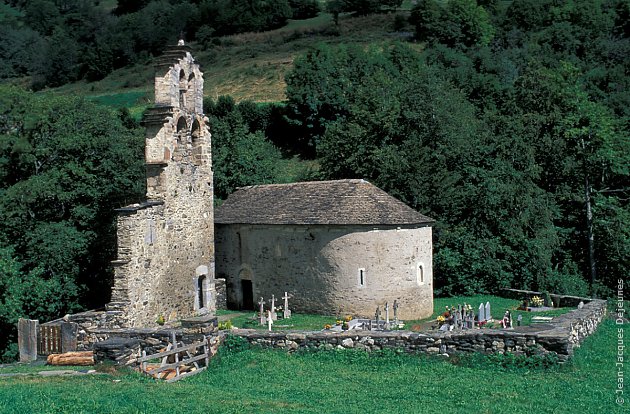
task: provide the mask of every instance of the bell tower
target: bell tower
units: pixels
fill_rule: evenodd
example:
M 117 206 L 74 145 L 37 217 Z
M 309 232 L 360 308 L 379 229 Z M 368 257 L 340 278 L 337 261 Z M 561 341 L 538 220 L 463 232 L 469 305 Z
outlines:
M 203 115 L 203 74 L 191 54 L 191 50 L 181 39 L 178 45 L 169 47 L 156 63 L 155 88 L 155 105 L 146 111 L 141 124 L 146 128 L 145 147 L 147 189 L 146 202 L 119 209 L 118 230 L 118 258 L 115 262 L 115 281 L 110 306 L 124 311 L 129 326 L 140 327 L 153 325 L 161 317 L 168 321 L 214 311 L 216 302 L 214 284 L 213 179 L 211 163 L 211 135 L 208 128 L 208 118 Z

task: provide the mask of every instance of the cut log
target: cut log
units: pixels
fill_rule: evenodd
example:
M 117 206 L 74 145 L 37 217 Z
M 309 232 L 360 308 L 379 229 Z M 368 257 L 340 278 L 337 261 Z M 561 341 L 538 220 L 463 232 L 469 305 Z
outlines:
M 60 354 L 50 354 L 47 358 L 47 364 L 50 365 L 62 366 L 63 365 L 68 365 L 85 366 L 94 365 L 94 356 L 92 351 L 85 351 L 81 352 L 71 352 Z

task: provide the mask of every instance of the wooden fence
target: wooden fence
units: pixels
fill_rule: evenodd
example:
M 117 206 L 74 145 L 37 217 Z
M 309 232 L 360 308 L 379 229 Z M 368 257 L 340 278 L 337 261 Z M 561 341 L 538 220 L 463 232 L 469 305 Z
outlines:
M 39 333 L 37 353 L 40 355 L 48 355 L 54 353 L 62 353 L 62 341 L 61 326 L 59 325 L 45 326 L 39 325 Z
M 139 363 L 142 372 L 160 379 L 164 379 L 168 382 L 173 382 L 199 373 L 206 369 L 209 361 L 209 351 L 207 338 L 201 341 L 187 345 L 183 344 L 178 344 L 173 335 L 171 342 L 164 351 L 149 355 L 148 356 L 144 350 L 141 357 L 132 362 Z M 159 365 L 149 363 L 153 360 L 160 360 Z

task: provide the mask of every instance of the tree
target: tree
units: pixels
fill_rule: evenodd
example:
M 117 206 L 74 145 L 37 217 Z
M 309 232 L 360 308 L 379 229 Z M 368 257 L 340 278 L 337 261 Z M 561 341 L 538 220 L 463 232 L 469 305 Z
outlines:
M 323 133 L 316 143 L 317 152 L 324 178 L 366 178 L 411 206 L 439 220 L 436 227 L 435 256 L 436 292 L 453 294 L 491 291 L 512 286 L 536 288 L 552 271 L 551 257 L 558 248 L 558 238 L 553 223 L 559 213 L 553 201 L 536 183 L 540 172 L 517 119 L 490 115 L 479 120 L 476 109 L 462 94 L 440 76 L 442 71 L 425 65 L 418 53 L 399 44 L 383 49 L 353 49 L 320 47 L 298 63 L 290 77 L 292 90 L 301 93 L 296 97 L 289 95 L 289 101 L 304 104 L 305 112 L 318 120 Z M 330 62 L 351 55 L 352 67 L 343 66 L 332 76 Z
M 18 315 L 45 319 L 86 306 L 101 306 L 109 300 L 107 293 L 112 280 L 110 262 L 115 256 L 115 208 L 137 200 L 144 194 L 144 179 L 142 150 L 144 141 L 140 131 L 127 129 L 117 114 L 79 98 L 64 98 L 34 94 L 6 86 L 0 88 L 0 217 L 3 223 L 0 235 L 4 263 L 13 270 L 0 284 L 1 293 L 14 295 L 2 322 L 11 324 Z
M 423 0 L 414 6 L 411 13 L 410 22 L 416 26 L 416 36 L 420 39 L 443 43 L 450 47 L 463 48 L 487 45 L 493 38 L 495 30 L 485 9 L 477 4 L 476 0 L 449 0 L 443 5 L 438 4 L 435 0 Z
M 212 146 L 215 198 L 224 199 L 239 187 L 248 185 L 277 183 L 278 164 L 281 159 L 281 152 L 266 139 L 262 130 L 250 130 L 250 125 L 243 118 L 238 108 L 230 97 L 220 97 L 216 103 L 208 106 L 207 111 L 211 118 L 212 134 Z M 251 114 L 246 108 L 251 109 L 249 105 L 245 105 L 243 109 Z

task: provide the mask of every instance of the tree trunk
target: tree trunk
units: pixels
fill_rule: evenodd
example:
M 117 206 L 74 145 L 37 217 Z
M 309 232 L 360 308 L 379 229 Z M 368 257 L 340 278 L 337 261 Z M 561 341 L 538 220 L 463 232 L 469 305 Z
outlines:
M 588 176 L 585 176 L 585 185 L 584 189 L 585 193 L 586 215 L 588 246 L 588 259 L 590 278 L 591 292 L 593 295 L 593 291 L 596 279 L 596 265 L 594 240 L 591 200 L 591 191 Z

